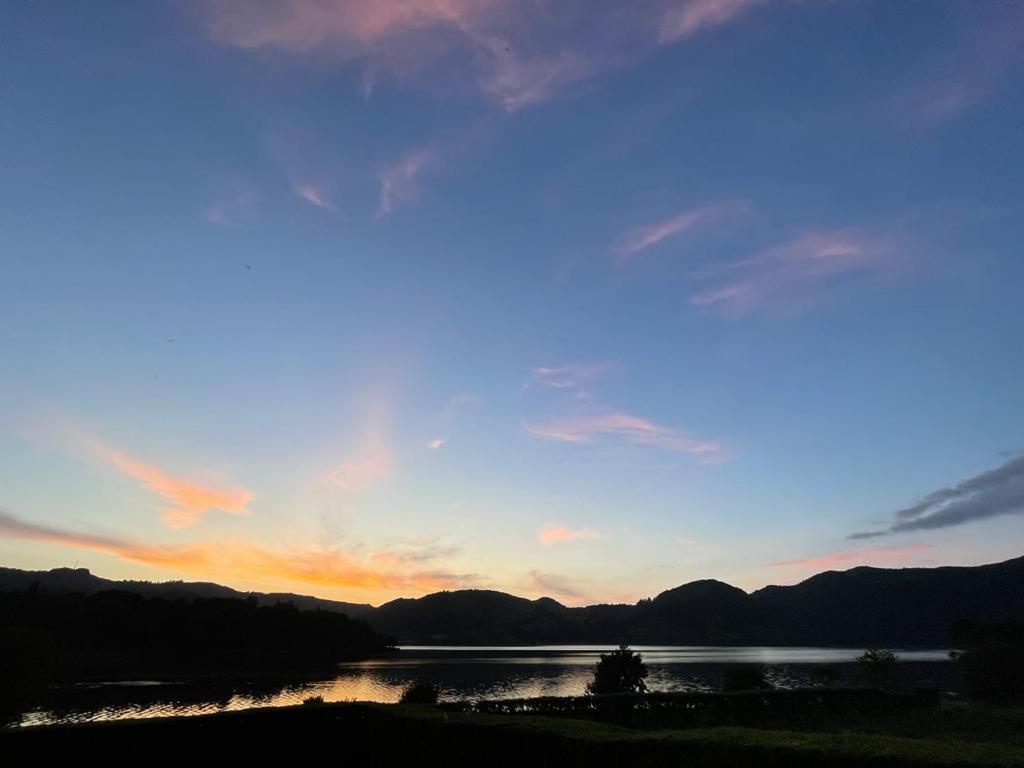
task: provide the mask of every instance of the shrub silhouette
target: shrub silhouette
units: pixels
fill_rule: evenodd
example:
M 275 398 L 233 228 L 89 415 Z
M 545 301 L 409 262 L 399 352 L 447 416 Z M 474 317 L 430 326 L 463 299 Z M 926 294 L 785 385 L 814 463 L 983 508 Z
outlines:
M 899 658 L 893 651 L 885 649 L 868 649 L 857 660 L 861 679 L 866 685 L 886 691 L 892 691 L 899 688 L 900 678 Z
M 647 690 L 644 680 L 648 672 L 647 667 L 643 664 L 641 654 L 631 650 L 624 643 L 617 650 L 601 655 L 594 672 L 594 679 L 586 686 L 587 694 L 596 695 L 619 693 L 643 693 Z
M 774 687 L 766 678 L 764 669 L 756 665 L 743 665 L 726 670 L 723 682 L 723 690 L 728 691 L 759 690 L 766 690 Z
M 439 687 L 434 684 L 426 682 L 418 682 L 409 686 L 403 693 L 400 699 L 400 703 L 409 704 L 436 704 L 438 700 L 440 692 Z
M 315 696 L 310 696 L 303 699 L 302 704 L 305 706 L 310 706 L 323 704 L 324 700 L 322 695 L 313 695 Z
M 838 666 L 830 664 L 820 664 L 812 667 L 810 675 L 815 685 L 822 687 L 830 687 L 838 685 L 842 679 L 842 672 Z
M 964 650 L 951 652 L 952 659 L 956 662 L 963 679 L 966 690 L 973 698 L 998 704 L 1012 704 L 1024 702 L 1024 622 L 1016 621 L 1000 623 L 979 623 L 962 620 L 954 623 L 950 630 L 951 637 L 955 645 Z

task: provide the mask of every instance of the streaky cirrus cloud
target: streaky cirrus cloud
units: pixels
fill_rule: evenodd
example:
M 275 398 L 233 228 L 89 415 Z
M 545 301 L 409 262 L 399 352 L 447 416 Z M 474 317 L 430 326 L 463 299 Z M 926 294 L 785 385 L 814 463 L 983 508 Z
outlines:
M 389 477 L 394 469 L 394 453 L 389 435 L 388 424 L 388 408 L 384 404 L 376 403 L 368 406 L 368 413 L 361 437 L 356 445 L 345 457 L 342 461 L 319 478 L 320 485 L 348 492 L 359 492 L 367 490 Z
M 931 549 L 929 545 L 921 543 L 915 543 L 911 545 L 887 547 L 867 547 L 833 552 L 817 556 L 795 560 L 776 562 L 769 565 L 770 568 L 817 572 L 864 565 L 884 565 L 888 566 L 903 564 L 918 557 Z
M 447 444 L 447 440 L 442 438 L 437 438 L 429 441 L 428 446 L 431 449 L 436 450 L 441 448 Z
M 593 362 L 591 363 L 572 363 L 555 366 L 536 366 L 530 369 L 530 376 L 532 381 L 542 386 L 554 389 L 565 390 L 573 390 L 577 389 L 603 374 L 612 365 L 607 362 Z
M 408 154 L 399 161 L 381 171 L 378 177 L 380 189 L 377 216 L 381 218 L 390 214 L 397 203 L 417 200 L 420 194 L 419 178 L 424 171 L 438 163 L 435 153 L 428 149 L 418 149 Z
M 683 211 L 667 219 L 648 225 L 635 227 L 622 235 L 610 249 L 614 258 L 620 262 L 626 261 L 636 254 L 670 239 L 688 232 L 699 226 L 738 216 L 748 212 L 751 206 L 745 201 L 728 201 L 713 203 Z
M 700 273 L 696 276 L 711 283 L 709 287 L 690 296 L 690 303 L 699 307 L 718 307 L 734 313 L 744 313 L 767 303 L 783 301 L 789 303 L 802 292 L 819 290 L 824 284 L 852 274 L 878 272 L 893 267 L 900 258 L 895 245 L 885 239 L 869 236 L 854 230 L 809 231 L 747 258 L 725 264 Z
M 1011 459 L 997 468 L 979 474 L 953 485 L 933 491 L 915 504 L 895 512 L 892 523 L 885 529 L 853 533 L 846 538 L 853 540 L 863 540 L 892 534 L 941 529 L 1002 516 L 1024 514 L 1024 456 Z
M 253 497 L 252 492 L 244 488 L 228 487 L 217 487 L 178 477 L 173 476 L 158 468 L 94 442 L 93 447 L 95 453 L 109 462 L 121 472 L 137 481 L 148 490 L 168 501 L 171 505 L 163 511 L 162 518 L 167 525 L 173 528 L 187 527 L 200 521 L 208 512 L 216 510 L 235 515 L 243 515 L 249 513 L 248 506 Z
M 572 602 L 579 602 L 586 596 L 578 585 L 570 578 L 562 574 L 546 572 L 534 569 L 529 572 L 524 586 L 530 592 L 547 597 L 554 596 Z
M 431 89 L 451 89 L 463 81 L 511 112 L 542 103 L 565 92 L 571 86 L 612 69 L 630 65 L 664 45 L 685 40 L 702 31 L 725 24 L 759 3 L 755 0 L 654 0 L 641 4 L 594 3 L 589 0 L 565 0 L 556 4 L 537 0 L 271 0 L 255 3 L 246 0 L 211 0 L 200 6 L 207 32 L 214 41 L 246 50 L 273 49 L 295 56 L 332 57 L 340 62 L 361 65 L 362 92 L 369 96 L 378 81 L 385 77 Z
M 373 553 L 364 559 L 338 549 L 272 549 L 247 541 L 202 541 L 185 544 L 155 545 L 118 537 L 89 534 L 32 523 L 0 510 L 0 537 L 37 541 L 82 550 L 98 552 L 131 562 L 182 573 L 196 574 L 204 578 L 220 578 L 239 581 L 256 580 L 269 583 L 289 582 L 321 586 L 387 592 L 405 590 L 427 591 L 475 584 L 477 576 L 451 573 L 436 568 L 422 569 L 422 560 L 391 553 Z
M 325 193 L 309 182 L 298 184 L 294 187 L 294 191 L 297 196 L 314 206 L 325 210 L 335 212 L 336 208 L 333 202 L 325 197 Z
M 662 43 L 671 43 L 690 37 L 703 30 L 723 25 L 755 7 L 767 4 L 768 0 L 687 0 L 670 5 L 662 16 L 658 32 L 658 40 Z
M 537 532 L 537 541 L 546 547 L 586 540 L 591 540 L 601 538 L 601 534 L 589 528 L 573 529 L 557 524 L 546 524 Z
M 615 410 L 591 410 L 567 418 L 538 423 L 526 423 L 522 426 L 530 434 L 541 439 L 580 444 L 589 444 L 602 437 L 617 438 L 634 445 L 658 447 L 711 459 L 723 456 L 723 447 L 712 441 L 698 439 L 678 430 L 656 424 L 646 419 Z

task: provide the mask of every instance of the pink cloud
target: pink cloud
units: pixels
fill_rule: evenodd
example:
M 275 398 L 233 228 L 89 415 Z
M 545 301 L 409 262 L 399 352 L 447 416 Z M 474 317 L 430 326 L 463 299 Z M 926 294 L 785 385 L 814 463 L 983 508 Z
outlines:
M 932 548 L 928 544 L 916 543 L 904 546 L 882 547 L 870 547 L 839 551 L 803 559 L 777 562 L 768 566 L 772 568 L 817 572 L 861 565 L 895 565 L 904 564 L 915 559 Z
M 313 185 L 309 183 L 303 183 L 295 186 L 294 190 L 296 195 L 312 205 L 319 208 L 330 211 L 335 211 L 335 206 L 331 201 L 324 197 L 324 193 L 319 190 Z
M 757 6 L 766 4 L 767 0 L 684 0 L 667 9 L 661 19 L 658 35 L 659 43 L 672 43 L 692 36 L 702 30 L 722 25 Z
M 533 436 L 554 441 L 582 444 L 590 443 L 600 437 L 615 437 L 635 445 L 655 446 L 706 458 L 714 459 L 722 454 L 722 447 L 714 442 L 697 439 L 677 430 L 659 425 L 642 418 L 618 411 L 600 410 L 581 414 L 568 418 L 544 423 L 524 424 L 524 429 Z
M 610 363 L 598 362 L 596 363 L 572 363 L 556 366 L 538 366 L 531 368 L 530 374 L 533 381 L 545 387 L 556 389 L 576 389 L 601 375 L 610 367 Z
M 588 528 L 573 530 L 561 525 L 553 524 L 547 524 L 538 531 L 537 536 L 538 541 L 545 547 L 585 540 L 591 540 L 600 538 L 600 534 Z
M 881 272 L 897 263 L 898 255 L 892 243 L 851 230 L 810 231 L 782 244 L 768 249 L 752 257 L 707 270 L 697 277 L 718 283 L 690 296 L 690 304 L 701 307 L 718 306 L 734 312 L 745 312 L 764 302 L 791 299 L 794 292 L 811 289 L 842 276 L 858 273 Z
M 443 446 L 447 444 L 447 440 L 442 438 L 432 440 L 428 443 L 428 447 L 435 450 L 442 448 Z
M 640 252 L 667 240 L 690 231 L 699 226 L 724 217 L 741 215 L 749 210 L 750 205 L 742 201 L 715 203 L 684 211 L 668 219 L 649 225 L 634 228 L 621 237 L 611 248 L 611 252 L 618 260 L 623 261 Z
M 436 158 L 430 150 L 421 149 L 411 153 L 395 164 L 383 170 L 379 175 L 380 191 L 377 217 L 386 216 L 392 212 L 397 202 L 416 200 L 420 193 L 418 180 L 422 172 L 436 163 Z
M 563 0 L 558 3 L 503 0 L 266 0 L 209 0 L 200 6 L 209 36 L 220 43 L 248 50 L 275 49 L 294 55 L 325 57 L 362 64 L 361 89 L 368 96 L 384 76 L 444 91 L 465 82 L 511 112 L 548 101 L 574 85 L 607 70 L 629 65 L 656 50 L 659 45 L 684 40 L 706 29 L 721 25 L 757 4 L 756 0 L 654 0 L 641 4 L 596 4 L 587 0 Z
M 370 396 L 363 409 L 365 414 L 361 435 L 342 461 L 318 479 L 320 485 L 348 492 L 360 492 L 368 490 L 390 476 L 394 466 L 394 454 L 390 438 L 391 404 L 388 398 L 378 394 Z

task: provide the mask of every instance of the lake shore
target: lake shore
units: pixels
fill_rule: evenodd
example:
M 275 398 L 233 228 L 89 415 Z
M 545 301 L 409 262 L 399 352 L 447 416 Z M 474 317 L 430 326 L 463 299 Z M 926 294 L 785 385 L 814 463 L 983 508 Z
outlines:
M 649 766 L 679 764 L 710 766 L 756 765 L 761 766 L 1024 766 L 1024 731 L 1019 710 L 997 710 L 944 703 L 923 710 L 909 703 L 875 713 L 834 713 L 827 718 L 785 715 L 762 725 L 721 723 L 688 728 L 641 729 L 572 718 L 445 711 L 434 707 L 356 703 L 342 703 L 278 708 L 268 708 L 187 718 L 159 718 L 0 731 L 0 748 L 7 754 L 27 754 L 42 762 L 69 757 L 90 764 L 129 764 L 151 759 L 156 748 L 163 759 L 195 759 L 196 755 L 228 754 L 237 759 L 264 759 L 282 749 L 294 750 L 333 745 L 345 761 L 371 765 L 421 764 L 522 766 L 607 765 Z

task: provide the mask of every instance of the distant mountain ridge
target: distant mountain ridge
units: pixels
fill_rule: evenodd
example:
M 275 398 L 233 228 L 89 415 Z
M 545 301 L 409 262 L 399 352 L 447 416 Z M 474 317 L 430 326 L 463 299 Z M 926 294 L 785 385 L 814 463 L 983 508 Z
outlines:
M 279 602 L 291 602 L 301 609 L 313 609 L 318 608 L 346 614 L 353 618 L 361 618 L 374 609 L 372 605 L 350 603 L 288 593 L 273 593 L 245 592 L 211 582 L 187 582 L 181 581 L 155 582 L 128 580 L 116 581 L 97 576 L 84 568 L 57 568 L 47 571 L 30 571 L 0 567 L 0 592 L 26 589 L 34 584 L 51 591 L 91 593 L 107 590 L 123 590 L 156 597 L 176 598 L 215 597 L 244 599 L 254 595 L 260 605 L 273 605 Z
M 1024 556 L 1001 563 L 967 567 L 885 569 L 866 567 L 820 573 L 792 586 L 768 586 L 750 593 L 716 580 L 702 580 L 685 584 L 633 605 L 597 605 L 569 608 L 550 598 L 531 600 L 492 590 L 458 590 L 390 601 L 378 607 L 279 593 L 245 593 L 215 584 L 176 582 L 160 583 L 111 581 L 94 576 L 85 569 L 58 569 L 38 572 L 0 569 L 0 590 L 23 589 L 34 583 L 49 590 L 91 591 L 121 589 L 171 597 L 205 596 L 246 597 L 253 594 L 261 604 L 288 600 L 301 607 L 343 612 L 406 644 L 477 644 L 486 645 L 575 643 L 836 645 L 869 646 L 941 646 L 949 643 L 948 629 L 954 620 L 999 621 L 1024 618 Z

